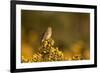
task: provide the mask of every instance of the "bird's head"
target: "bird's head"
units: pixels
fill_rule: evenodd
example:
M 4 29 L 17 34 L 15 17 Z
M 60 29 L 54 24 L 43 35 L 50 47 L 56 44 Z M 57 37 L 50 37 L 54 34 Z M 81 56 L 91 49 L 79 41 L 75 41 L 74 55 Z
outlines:
M 49 31 L 52 31 L 52 28 L 50 27 L 49 26 L 47 30 Z

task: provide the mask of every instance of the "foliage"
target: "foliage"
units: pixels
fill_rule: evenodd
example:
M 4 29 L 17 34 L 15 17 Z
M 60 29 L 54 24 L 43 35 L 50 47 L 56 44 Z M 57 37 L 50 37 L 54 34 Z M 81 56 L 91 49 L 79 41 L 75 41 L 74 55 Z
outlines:
M 23 55 L 22 58 L 22 62 L 26 63 L 29 62 L 40 62 L 53 61 L 60 61 L 64 60 L 64 56 L 62 52 L 62 51 L 59 50 L 58 47 L 54 47 L 54 40 L 50 38 L 50 39 L 43 41 L 40 47 L 41 48 L 39 48 L 37 53 L 33 54 L 33 57 L 30 59 L 25 59 Z

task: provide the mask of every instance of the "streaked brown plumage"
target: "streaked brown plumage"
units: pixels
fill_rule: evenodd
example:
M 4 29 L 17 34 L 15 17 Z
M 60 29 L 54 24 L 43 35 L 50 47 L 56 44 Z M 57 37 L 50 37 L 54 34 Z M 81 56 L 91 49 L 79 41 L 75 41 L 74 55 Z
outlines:
M 45 40 L 47 40 L 51 38 L 52 34 L 52 28 L 50 27 L 49 26 L 43 36 L 42 41 L 43 42 Z

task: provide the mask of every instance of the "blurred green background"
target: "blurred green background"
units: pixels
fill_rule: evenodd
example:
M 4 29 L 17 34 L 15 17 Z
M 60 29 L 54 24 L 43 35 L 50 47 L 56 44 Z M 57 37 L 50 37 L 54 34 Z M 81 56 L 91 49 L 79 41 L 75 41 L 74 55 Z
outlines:
M 42 11 L 26 10 L 22 10 L 21 13 L 21 34 L 22 40 L 21 38 L 22 44 L 22 46 L 26 44 L 27 45 L 35 51 L 36 50 L 38 49 L 41 44 L 41 37 L 42 37 L 44 32 L 45 32 L 50 25 L 52 28 L 52 33 L 53 31 L 52 38 L 52 40 L 53 38 L 55 42 L 55 46 L 56 46 L 61 50 L 65 52 L 71 45 L 72 47 L 74 43 L 82 41 L 80 42 L 84 43 L 84 46 L 85 48 L 89 48 L 90 40 L 90 14 L 88 13 L 83 13 L 67 12 L 62 12 Z

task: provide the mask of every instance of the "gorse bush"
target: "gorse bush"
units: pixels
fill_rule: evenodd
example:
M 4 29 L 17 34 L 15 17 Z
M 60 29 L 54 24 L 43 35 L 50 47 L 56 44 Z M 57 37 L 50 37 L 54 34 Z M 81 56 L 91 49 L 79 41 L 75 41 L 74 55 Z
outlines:
M 22 54 L 22 56 L 21 60 L 22 58 L 21 62 L 24 63 L 40 62 L 45 62 L 60 61 L 65 61 L 74 60 L 78 60 L 89 59 L 88 53 L 89 55 L 89 50 L 85 50 L 87 49 L 83 50 L 83 54 L 81 53 L 82 51 L 82 50 L 78 48 L 83 48 L 80 46 L 83 46 L 79 44 L 81 43 L 75 44 L 74 45 L 74 46 L 73 45 L 68 53 L 67 51 L 66 54 L 70 53 L 69 54 L 69 56 L 64 54 L 64 52 L 60 51 L 58 47 L 55 47 L 54 43 L 55 45 L 55 41 L 51 38 L 50 39 L 44 40 L 41 44 L 41 45 L 38 49 L 36 53 L 35 52 L 31 58 L 25 58 Z M 76 45 L 80 45 L 77 47 L 75 47 Z M 75 50 L 76 48 L 76 52 Z M 86 51 L 88 52 L 85 52 Z
M 55 43 L 53 39 L 50 38 L 50 39 L 43 41 L 40 47 L 37 52 L 38 53 L 33 54 L 33 57 L 30 59 L 25 59 L 23 55 L 22 58 L 22 63 L 33 62 L 40 62 L 53 61 L 60 61 L 64 60 L 64 56 L 62 51 L 59 51 L 58 47 L 54 47 L 54 43 Z

